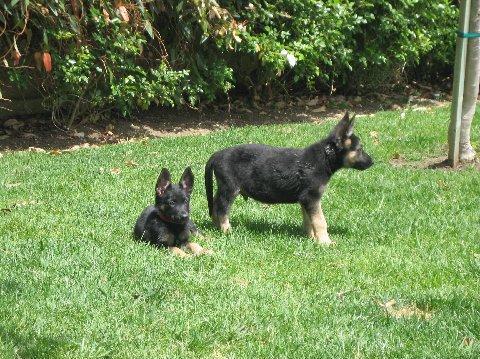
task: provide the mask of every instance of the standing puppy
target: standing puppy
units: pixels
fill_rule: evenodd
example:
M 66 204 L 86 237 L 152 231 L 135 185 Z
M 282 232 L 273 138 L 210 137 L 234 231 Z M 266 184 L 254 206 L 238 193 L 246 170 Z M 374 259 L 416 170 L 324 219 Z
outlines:
M 134 235 L 136 239 L 148 242 L 155 245 L 169 248 L 173 253 L 182 257 L 186 256 L 184 249 L 191 251 L 195 255 L 211 253 L 211 251 L 203 249 L 199 244 L 193 242 L 189 242 L 190 235 L 198 235 L 199 231 L 189 217 L 189 204 L 194 182 L 194 177 L 190 167 L 186 167 L 178 185 L 171 183 L 171 177 L 168 169 L 163 168 L 159 176 L 156 184 L 155 205 L 146 207 L 140 215 L 136 222 L 134 229 Z
M 354 116 L 350 119 L 348 111 L 328 137 L 303 149 L 274 147 L 258 144 L 248 144 L 231 147 L 214 153 L 206 164 L 205 173 L 205 185 L 210 215 L 214 223 L 225 233 L 231 230 L 228 216 L 231 205 L 238 194 L 266 203 L 299 203 L 302 209 L 304 226 L 308 235 L 321 244 L 328 245 L 332 243 L 327 232 L 327 224 L 321 208 L 320 199 L 332 175 L 341 168 L 353 168 L 364 171 L 373 164 L 372 158 L 363 150 L 358 137 L 353 134 Z M 217 192 L 213 198 L 213 172 L 217 183 Z

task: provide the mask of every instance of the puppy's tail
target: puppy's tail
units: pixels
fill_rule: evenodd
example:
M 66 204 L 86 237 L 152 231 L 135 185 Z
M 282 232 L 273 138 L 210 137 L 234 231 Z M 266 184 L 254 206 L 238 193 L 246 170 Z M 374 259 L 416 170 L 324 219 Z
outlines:
M 205 173 L 204 177 L 205 181 L 205 185 L 206 195 L 208 203 L 209 215 L 212 216 L 213 212 L 213 157 L 211 157 L 208 161 L 205 167 Z

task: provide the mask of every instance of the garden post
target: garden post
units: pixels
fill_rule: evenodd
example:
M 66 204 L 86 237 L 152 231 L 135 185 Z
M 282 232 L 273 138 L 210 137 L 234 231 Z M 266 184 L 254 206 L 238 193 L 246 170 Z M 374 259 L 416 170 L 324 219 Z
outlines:
M 462 162 L 474 161 L 476 154 L 470 142 L 470 138 L 471 124 L 475 113 L 478 94 L 479 92 L 480 70 L 480 38 L 476 37 L 468 39 L 466 64 L 465 67 L 465 73 L 464 90 L 462 110 L 459 146 L 459 160 Z M 480 0 L 473 0 L 471 5 L 469 25 L 469 33 L 480 33 Z
M 456 45 L 456 52 L 454 72 L 453 93 L 451 115 L 451 119 L 449 128 L 448 139 L 449 146 L 448 159 L 452 167 L 456 167 L 458 163 L 459 159 L 460 135 L 464 89 L 465 71 L 467 47 L 468 39 L 464 36 L 460 36 L 460 34 L 466 34 L 469 30 L 469 24 L 471 1 L 469 0 L 463 0 L 460 5 L 459 30 L 459 36 L 457 36 Z

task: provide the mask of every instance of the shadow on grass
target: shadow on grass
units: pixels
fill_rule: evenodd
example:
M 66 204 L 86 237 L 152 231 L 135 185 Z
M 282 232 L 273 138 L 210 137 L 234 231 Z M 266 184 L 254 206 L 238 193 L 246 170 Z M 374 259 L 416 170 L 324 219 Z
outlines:
M 264 235 L 269 233 L 277 235 L 288 235 L 303 240 L 306 236 L 306 235 L 302 226 L 283 222 L 271 222 L 266 219 L 251 218 L 246 216 L 239 216 L 231 220 L 233 232 L 235 231 L 235 227 L 243 227 L 253 234 L 258 235 Z M 328 229 L 329 234 L 347 236 L 352 232 L 344 227 L 336 226 L 329 226 Z M 204 220 L 197 223 L 199 227 L 211 230 L 216 228 L 210 220 Z M 301 217 L 299 217 L 299 223 L 301 223 Z
M 32 333 L 28 333 L 24 335 L 20 334 L 13 328 L 8 328 L 0 324 L 0 337 L 3 344 L 12 349 L 12 354 L 15 353 L 16 357 L 34 359 L 38 359 L 42 358 L 49 359 L 59 358 L 69 345 L 66 341 L 56 339 L 52 337 L 40 336 Z

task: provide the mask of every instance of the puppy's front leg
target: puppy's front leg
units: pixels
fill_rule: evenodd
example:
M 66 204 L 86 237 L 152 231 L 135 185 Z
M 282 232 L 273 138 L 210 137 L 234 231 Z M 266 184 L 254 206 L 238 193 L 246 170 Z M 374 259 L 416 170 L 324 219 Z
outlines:
M 205 236 L 203 234 L 194 223 L 192 220 L 189 220 L 188 225 L 187 223 L 187 228 L 189 232 L 189 235 L 202 238 Z
M 327 230 L 327 223 L 325 218 L 323 212 L 320 201 L 308 207 L 308 212 L 310 219 L 311 224 L 313 229 L 315 241 L 322 245 L 330 245 L 333 243 L 330 239 Z
M 197 243 L 193 242 L 188 242 L 185 247 L 191 251 L 194 255 L 198 255 L 213 254 L 213 251 L 208 249 L 203 248 L 202 246 Z

